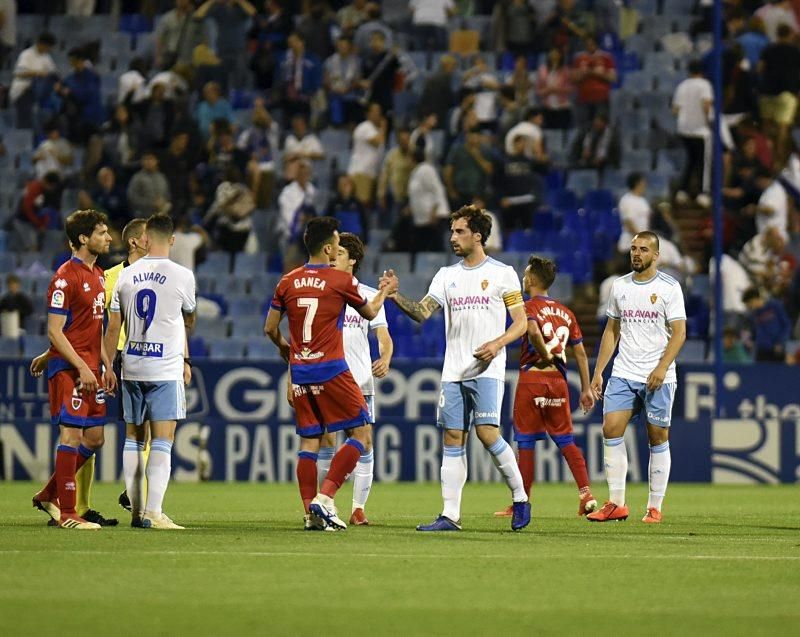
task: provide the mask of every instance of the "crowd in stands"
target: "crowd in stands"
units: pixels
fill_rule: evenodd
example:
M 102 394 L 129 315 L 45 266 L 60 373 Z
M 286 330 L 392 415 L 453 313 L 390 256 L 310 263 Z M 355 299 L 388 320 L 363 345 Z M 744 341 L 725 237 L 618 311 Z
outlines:
M 22 288 L 41 297 L 40 279 L 70 253 L 63 240 L 62 218 L 78 205 L 106 211 L 117 237 L 127 220 L 167 211 L 178 224 L 175 259 L 197 269 L 201 290 L 225 318 L 235 306 L 259 312 L 277 276 L 303 261 L 302 228 L 309 217 L 328 213 L 369 244 L 369 262 L 362 270 L 366 279 L 393 260 L 413 292 L 423 292 L 435 266 L 448 263 L 448 214 L 460 206 L 475 202 L 491 211 L 495 224 L 488 249 L 516 266 L 533 250 L 554 256 L 560 270 L 556 293 L 603 299 L 609 282 L 622 271 L 631 235 L 651 228 L 661 237 L 661 263 L 684 283 L 690 315 L 689 337 L 704 344 L 710 333 L 712 115 L 715 98 L 720 100 L 723 158 L 725 351 L 738 352 L 729 359 L 794 360 L 792 338 L 800 338 L 800 277 L 796 267 L 800 168 L 794 138 L 800 82 L 800 0 L 724 0 L 723 95 L 714 96 L 710 4 L 707 0 L 302 0 L 0 0 L 0 162 L 5 176 L 0 188 L 0 264 L 21 273 Z M 440 346 L 414 333 L 405 355 L 434 355 Z M 211 355 L 248 355 L 251 347 L 244 342 L 211 348 Z M 223 335 L 212 328 L 207 336 L 245 336 L 230 319 Z M 125 258 L 119 241 L 104 266 Z M 1 288 L 17 299 L 21 289 L 9 281 Z

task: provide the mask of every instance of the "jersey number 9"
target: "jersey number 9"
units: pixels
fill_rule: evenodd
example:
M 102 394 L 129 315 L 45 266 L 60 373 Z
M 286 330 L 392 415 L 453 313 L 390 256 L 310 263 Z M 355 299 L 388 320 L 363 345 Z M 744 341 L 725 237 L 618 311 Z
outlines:
M 157 296 L 154 290 L 150 289 L 142 289 L 136 294 L 135 301 L 135 310 L 138 317 L 144 321 L 144 332 L 147 332 L 155 316 Z

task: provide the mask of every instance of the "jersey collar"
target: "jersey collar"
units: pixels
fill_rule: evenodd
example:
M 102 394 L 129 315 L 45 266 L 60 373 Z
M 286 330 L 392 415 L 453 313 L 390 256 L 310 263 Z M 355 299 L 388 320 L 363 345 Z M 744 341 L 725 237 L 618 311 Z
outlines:
M 655 280 L 658 276 L 658 270 L 655 275 L 650 279 L 645 281 L 637 281 L 632 275 L 631 280 L 632 280 L 634 284 L 640 285 L 644 285 L 649 283 Z
M 317 269 L 329 268 L 332 267 L 328 264 L 313 264 L 307 263 L 302 267 L 306 268 Z

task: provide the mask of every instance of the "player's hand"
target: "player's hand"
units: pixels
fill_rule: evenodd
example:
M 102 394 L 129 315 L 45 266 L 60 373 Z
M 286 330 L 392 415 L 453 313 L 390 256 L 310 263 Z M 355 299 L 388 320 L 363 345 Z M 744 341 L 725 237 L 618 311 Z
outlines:
M 191 383 L 192 377 L 192 369 L 190 364 L 185 362 L 183 368 L 183 377 L 184 385 L 188 387 Z
M 288 363 L 289 362 L 290 354 L 291 349 L 289 343 L 285 342 L 279 346 L 280 354 L 284 361 Z
M 389 370 L 389 362 L 379 358 L 373 362 L 372 367 L 372 372 L 374 377 L 379 379 L 385 377 Z
M 660 388 L 663 384 L 666 374 L 666 370 L 659 365 L 651 372 L 647 378 L 646 384 L 647 390 L 654 391 Z
M 98 382 L 93 372 L 86 366 L 85 366 L 79 370 L 79 377 L 76 386 L 77 390 L 87 394 L 95 394 L 98 389 Z
M 595 399 L 594 394 L 591 388 L 581 392 L 579 402 L 584 414 L 591 412 L 594 407 L 595 403 Z
M 34 358 L 31 363 L 30 368 L 30 372 L 33 377 L 38 377 L 42 376 L 47 367 L 49 359 L 49 351 L 43 354 Z
M 112 369 L 106 369 L 103 373 L 102 377 L 103 385 L 103 389 L 105 393 L 112 396 L 115 394 L 117 386 L 117 379 L 116 375 Z
M 397 292 L 399 288 L 399 278 L 395 275 L 394 270 L 391 269 L 384 272 L 379 281 L 379 288 L 382 290 L 386 289 L 387 296 L 391 296 Z
M 602 375 L 595 375 L 592 380 L 591 385 L 591 391 L 596 401 L 602 399 L 603 393 L 603 380 Z
M 287 393 L 286 395 L 287 401 L 289 405 L 292 409 L 294 409 L 293 398 L 294 398 L 293 393 L 293 386 L 290 382 L 287 386 Z
M 485 343 L 476 349 L 473 355 L 476 358 L 484 362 L 491 362 L 497 355 L 501 348 L 499 344 L 495 341 L 490 341 Z

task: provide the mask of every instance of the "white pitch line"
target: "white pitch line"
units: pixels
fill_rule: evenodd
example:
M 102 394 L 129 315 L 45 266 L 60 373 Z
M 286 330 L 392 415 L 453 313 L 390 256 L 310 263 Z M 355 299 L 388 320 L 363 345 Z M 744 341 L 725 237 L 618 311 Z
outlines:
M 263 552 L 259 551 L 247 552 L 219 551 L 125 551 L 126 555 L 153 556 L 205 556 L 282 558 L 283 557 L 320 558 L 320 552 Z M 603 558 L 622 560 L 631 559 L 649 560 L 746 561 L 800 561 L 800 556 L 761 556 L 727 555 L 606 555 Z M 108 555 L 119 555 L 119 551 L 57 549 L 53 550 L 0 550 L 0 555 L 39 554 Z M 458 554 L 435 554 L 359 553 L 358 556 L 364 558 L 411 559 L 461 559 L 465 556 Z M 470 554 L 469 558 L 488 559 L 495 560 L 499 559 L 526 560 L 573 559 L 575 555 L 540 555 L 524 554 L 503 556 L 495 554 Z

